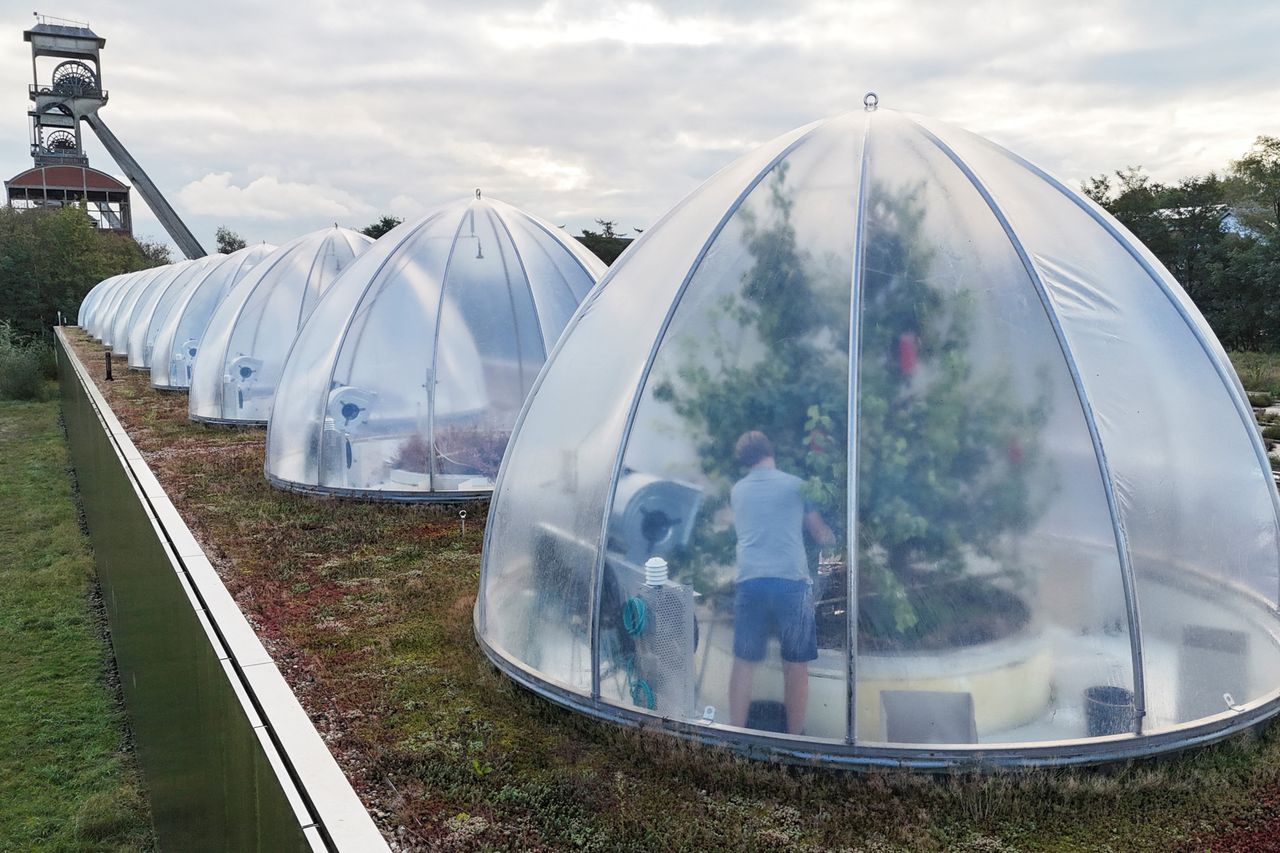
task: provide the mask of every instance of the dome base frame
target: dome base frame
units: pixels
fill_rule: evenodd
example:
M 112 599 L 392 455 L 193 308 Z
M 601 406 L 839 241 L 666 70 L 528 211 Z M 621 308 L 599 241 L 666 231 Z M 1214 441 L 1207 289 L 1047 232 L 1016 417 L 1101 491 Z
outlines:
M 926 747 L 843 744 L 734 728 L 722 730 L 726 736 L 708 735 L 712 730 L 704 725 L 661 718 L 589 698 L 538 676 L 488 642 L 473 621 L 474 637 L 480 648 L 497 669 L 525 690 L 564 708 L 606 722 L 667 735 L 707 747 L 718 748 L 756 760 L 826 769 L 867 772 L 889 768 L 952 774 L 1065 767 L 1084 767 L 1165 756 L 1192 748 L 1211 745 L 1267 724 L 1280 712 L 1280 688 L 1232 711 L 1150 735 L 1125 734 L 1072 740 L 1002 744 L 931 745 Z
M 268 422 L 264 420 L 249 420 L 222 418 L 189 414 L 187 419 L 193 423 L 236 428 L 265 428 Z M 184 389 L 189 393 L 189 388 Z
M 492 490 L 476 491 L 454 491 L 448 492 L 434 491 L 380 490 L 359 489 L 339 487 L 326 487 L 287 480 L 265 471 L 265 478 L 271 486 L 281 490 L 316 497 L 338 498 L 377 502 L 426 503 L 453 504 L 488 502 L 493 494 Z

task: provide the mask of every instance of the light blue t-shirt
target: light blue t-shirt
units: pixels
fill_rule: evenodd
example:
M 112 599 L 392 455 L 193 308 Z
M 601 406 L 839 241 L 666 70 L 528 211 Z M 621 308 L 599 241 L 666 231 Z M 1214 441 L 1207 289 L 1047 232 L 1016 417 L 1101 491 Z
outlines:
M 737 538 L 738 582 L 763 577 L 810 581 L 803 538 L 803 519 L 810 507 L 801 493 L 802 479 L 774 468 L 754 468 L 731 488 L 730 498 Z

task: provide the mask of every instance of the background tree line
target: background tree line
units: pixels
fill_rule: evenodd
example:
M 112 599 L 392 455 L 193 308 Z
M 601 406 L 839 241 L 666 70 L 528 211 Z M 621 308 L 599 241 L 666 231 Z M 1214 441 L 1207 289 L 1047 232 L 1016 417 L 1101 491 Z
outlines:
M 0 399 L 39 399 L 47 393 L 47 381 L 54 376 L 55 366 L 47 336 L 60 311 L 74 323 L 80 303 L 90 288 L 107 277 L 169 262 L 169 252 L 166 246 L 98 229 L 81 206 L 71 206 L 23 211 L 0 206 Z
M 1088 179 L 1081 189 L 1116 217 L 1152 251 L 1183 286 L 1228 350 L 1280 351 L 1280 241 L 1277 237 L 1280 219 L 1280 137 L 1259 136 L 1251 150 L 1220 173 L 1189 177 L 1170 185 L 1155 181 L 1138 166 Z
M 129 236 L 98 229 L 80 205 L 71 206 L 23 211 L 6 206 L 0 208 L 0 321 L 6 322 L 15 336 L 26 338 L 44 334 L 56 323 L 59 310 L 74 321 L 81 301 L 90 289 L 103 279 L 119 274 L 156 266 L 171 261 L 166 245 L 145 241 L 139 242 Z

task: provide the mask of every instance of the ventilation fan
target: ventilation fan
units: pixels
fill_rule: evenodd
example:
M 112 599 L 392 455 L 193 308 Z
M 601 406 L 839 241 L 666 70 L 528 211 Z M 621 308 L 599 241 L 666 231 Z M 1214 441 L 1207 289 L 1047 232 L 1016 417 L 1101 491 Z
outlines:
M 326 412 L 327 416 L 333 418 L 335 426 L 341 429 L 348 429 L 366 422 L 371 408 L 376 399 L 377 393 L 352 386 L 340 386 L 330 392 Z
M 251 381 L 257 376 L 263 365 L 263 360 L 249 356 L 239 356 L 231 361 L 225 380 L 234 383 L 244 384 Z

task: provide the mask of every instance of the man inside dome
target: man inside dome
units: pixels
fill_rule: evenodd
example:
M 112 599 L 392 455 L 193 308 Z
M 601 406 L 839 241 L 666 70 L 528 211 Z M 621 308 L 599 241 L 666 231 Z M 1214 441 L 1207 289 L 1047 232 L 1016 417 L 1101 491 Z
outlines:
M 729 685 L 731 725 L 747 726 L 755 669 L 765 655 L 770 637 L 778 635 L 783 668 L 786 729 L 791 734 L 803 733 L 807 711 L 809 662 L 817 658 L 816 627 L 813 593 L 804 541 L 805 531 L 822 547 L 834 546 L 836 538 L 816 509 L 801 495 L 802 479 L 777 469 L 772 444 L 763 432 L 752 430 L 741 435 L 735 445 L 735 459 L 749 472 L 731 488 L 730 500 L 737 537 L 737 579 L 734 615 L 734 658 Z

